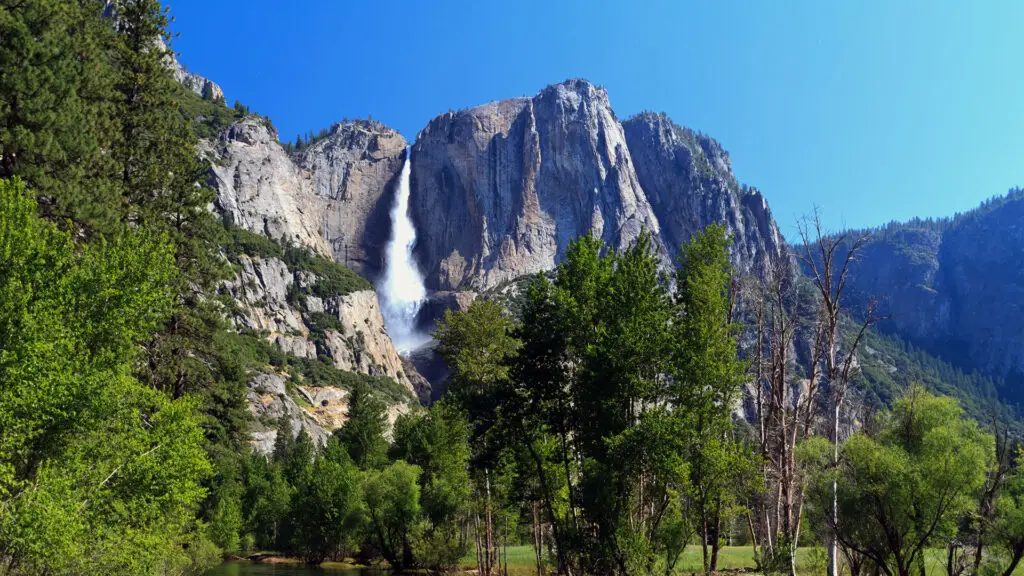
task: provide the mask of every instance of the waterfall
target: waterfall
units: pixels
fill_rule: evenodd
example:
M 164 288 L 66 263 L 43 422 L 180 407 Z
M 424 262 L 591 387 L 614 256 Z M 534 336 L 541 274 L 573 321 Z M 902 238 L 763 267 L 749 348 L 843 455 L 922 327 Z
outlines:
M 416 329 L 416 316 L 426 296 L 423 277 L 416 265 L 412 252 L 416 239 L 416 231 L 409 214 L 410 179 L 411 169 L 411 150 L 409 150 L 401 172 L 396 201 L 390 215 L 392 226 L 391 236 L 386 251 L 385 271 L 383 281 L 378 284 L 378 295 L 381 302 L 385 326 L 396 348 L 403 353 L 408 352 L 429 340 L 429 336 Z

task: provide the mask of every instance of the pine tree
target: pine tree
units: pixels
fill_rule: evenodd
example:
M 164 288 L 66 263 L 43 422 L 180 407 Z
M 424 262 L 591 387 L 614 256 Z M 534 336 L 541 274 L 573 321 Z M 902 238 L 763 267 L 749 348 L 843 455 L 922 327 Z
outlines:
M 110 233 L 116 231 L 122 214 L 119 182 L 110 176 L 117 170 L 114 160 L 108 153 L 117 134 L 112 115 L 115 73 L 107 57 L 113 37 L 111 29 L 99 17 L 103 3 L 96 1 L 34 0 L 30 2 L 2 2 L 0 6 L 0 75 L 0 179 L 18 175 L 39 197 L 41 210 L 61 223 L 69 217 L 80 229 Z
M 375 398 L 367 385 L 360 380 L 353 387 L 349 394 L 348 419 L 342 428 L 335 431 L 335 436 L 346 449 L 352 459 L 360 469 L 377 468 L 386 462 L 387 443 L 384 438 L 386 423 L 385 406 Z
M 175 287 L 175 306 L 167 323 L 147 346 L 141 376 L 144 381 L 177 397 L 190 393 L 199 393 L 209 414 L 207 434 L 217 445 L 238 445 L 243 440 L 246 418 L 244 407 L 244 375 L 230 369 L 222 335 L 226 327 L 222 311 L 213 299 L 217 283 L 224 276 L 224 263 L 217 253 L 222 229 L 207 208 L 213 197 L 212 189 L 196 184 L 203 181 L 205 168 L 198 156 L 198 140 L 190 120 L 181 113 L 182 87 L 176 83 L 169 68 L 170 56 L 167 11 L 155 0 L 120 0 L 114 4 L 116 35 L 112 56 L 118 74 L 115 119 L 121 129 L 112 156 L 117 160 L 126 209 L 123 216 L 127 222 L 165 232 L 175 248 L 175 263 L 181 273 Z

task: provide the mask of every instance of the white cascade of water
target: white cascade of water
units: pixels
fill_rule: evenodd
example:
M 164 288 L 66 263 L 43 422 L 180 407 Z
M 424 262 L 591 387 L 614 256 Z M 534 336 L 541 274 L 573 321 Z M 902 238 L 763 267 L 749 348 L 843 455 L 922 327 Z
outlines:
M 378 296 L 381 302 L 385 326 L 396 348 L 402 353 L 410 352 L 430 339 L 416 328 L 416 317 L 426 297 L 426 290 L 422 276 L 413 257 L 412 251 L 416 240 L 416 231 L 409 214 L 410 176 L 411 172 L 411 149 L 401 171 L 396 201 L 390 215 L 392 226 L 391 238 L 387 247 L 383 281 L 378 284 Z

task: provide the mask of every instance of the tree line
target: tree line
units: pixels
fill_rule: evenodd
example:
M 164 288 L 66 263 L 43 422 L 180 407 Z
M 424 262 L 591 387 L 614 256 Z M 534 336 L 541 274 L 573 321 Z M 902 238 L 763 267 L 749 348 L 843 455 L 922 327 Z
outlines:
M 249 415 L 245 403 L 246 368 L 237 358 L 218 285 L 232 273 L 220 250 L 226 231 L 207 208 L 214 199 L 198 149 L 200 122 L 225 121 L 239 113 L 183 89 L 172 76 L 168 11 L 154 0 L 5 0 L 0 3 L 0 209 L 0 300 L 0 567 L 0 574 L 178 574 L 200 572 L 221 558 L 206 529 L 222 468 L 235 468 L 246 444 Z
M 796 574 L 798 546 L 822 546 L 831 553 L 826 569 L 832 574 L 925 575 L 926 551 L 943 550 L 946 574 L 1012 574 L 1024 553 L 1018 448 L 997 419 L 984 428 L 967 416 L 956 401 L 911 385 L 887 410 L 857 410 L 851 385 L 858 371 L 857 351 L 874 320 L 871 309 L 853 328 L 842 298 L 850 267 L 864 241 L 825 234 L 814 216 L 803 229 L 803 253 L 765 266 L 758 278 L 735 278 L 729 265 L 728 236 L 723 226 L 712 225 L 684 246 L 674 281 L 662 274 L 649 236 L 617 255 L 590 236 L 573 241 L 551 280 L 542 274 L 529 283 L 512 316 L 498 301 L 478 300 L 466 312 L 449 312 L 435 335 L 452 372 L 445 401 L 462 408 L 471 426 L 471 476 L 475 493 L 483 493 L 490 478 L 507 477 L 506 501 L 492 504 L 531 524 L 539 574 L 673 574 L 687 545 L 699 547 L 706 574 L 718 572 L 719 552 L 738 525 L 762 572 Z M 810 275 L 796 274 L 795 259 L 802 259 Z
M 223 488 L 210 527 L 215 543 L 230 555 L 265 550 L 297 556 L 312 564 L 350 558 L 368 564 L 386 562 L 393 570 L 424 568 L 439 572 L 455 568 L 468 549 L 467 534 L 462 530 L 468 510 L 470 484 L 468 478 L 468 429 L 459 412 L 441 402 L 426 410 L 402 415 L 396 420 L 389 440 L 384 436 L 388 428 L 385 406 L 364 383 L 351 390 L 348 422 L 331 436 L 323 447 L 316 446 L 304 430 L 296 436 L 287 420 L 282 420 L 272 454 L 249 453 L 239 478 Z

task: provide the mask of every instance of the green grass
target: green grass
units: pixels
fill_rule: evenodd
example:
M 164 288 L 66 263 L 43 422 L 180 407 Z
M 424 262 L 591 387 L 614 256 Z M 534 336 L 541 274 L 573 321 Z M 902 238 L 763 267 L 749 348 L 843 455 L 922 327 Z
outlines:
M 752 548 L 748 546 L 722 547 L 719 553 L 719 570 L 736 570 L 741 569 L 752 570 L 756 568 Z M 536 574 L 534 550 L 528 545 L 508 547 L 509 576 L 527 576 Z M 797 558 L 798 571 L 801 575 L 812 576 L 823 576 L 826 572 L 826 558 L 824 549 L 807 547 L 798 549 Z M 690 544 L 677 565 L 676 574 L 700 574 L 704 571 L 700 545 Z M 929 550 L 926 556 L 926 576 L 945 576 L 945 550 Z M 461 561 L 461 568 L 467 570 L 476 569 L 476 559 L 472 551 Z M 1024 568 L 1020 568 L 1014 574 L 1024 574 Z

